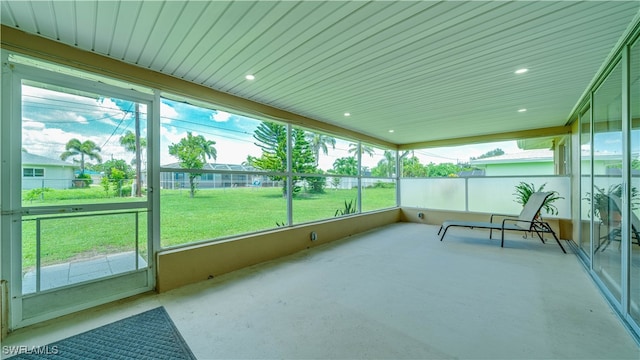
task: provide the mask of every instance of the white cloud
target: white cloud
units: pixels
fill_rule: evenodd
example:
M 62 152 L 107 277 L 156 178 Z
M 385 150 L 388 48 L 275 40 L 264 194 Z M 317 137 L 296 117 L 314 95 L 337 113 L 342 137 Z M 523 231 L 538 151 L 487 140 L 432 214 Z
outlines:
M 171 106 L 162 101 L 161 100 L 160 106 L 161 122 L 164 123 L 171 123 L 172 120 L 178 118 L 178 114 L 176 110 Z
M 216 112 L 212 113 L 211 118 L 213 121 L 218 122 L 226 122 L 230 119 L 231 115 L 232 114 L 223 111 L 217 110 Z
M 30 119 L 23 119 L 22 128 L 23 126 L 23 132 L 26 128 L 28 130 L 33 129 L 37 130 L 41 130 L 45 128 L 45 124 L 41 122 L 32 120 Z

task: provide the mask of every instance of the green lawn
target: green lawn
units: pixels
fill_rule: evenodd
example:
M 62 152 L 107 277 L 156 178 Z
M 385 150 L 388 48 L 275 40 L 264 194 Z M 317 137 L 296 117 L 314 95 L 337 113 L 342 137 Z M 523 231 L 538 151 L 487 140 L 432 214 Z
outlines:
M 275 228 L 287 220 L 286 201 L 280 188 L 236 188 L 228 189 L 199 190 L 194 198 L 190 198 L 188 190 L 162 190 L 160 195 L 161 243 L 163 247 L 248 233 Z M 131 250 L 135 250 L 135 214 L 126 213 L 101 216 L 75 216 L 40 220 L 42 265 L 64 262 L 70 259 Z M 341 190 L 328 189 L 324 194 L 302 193 L 293 200 L 293 224 L 333 218 L 337 210 L 345 210 L 345 202 L 356 201 L 357 189 Z M 23 206 L 43 206 L 72 204 L 140 201 L 140 198 L 108 198 L 98 186 L 87 189 L 54 190 L 44 193 L 44 199 L 25 202 Z M 362 210 L 367 211 L 395 206 L 395 188 L 364 188 Z M 25 217 L 23 223 L 23 269 L 29 269 L 35 265 L 36 242 L 36 217 Z M 139 245 L 144 255 L 146 249 L 147 225 L 146 211 L 138 215 Z

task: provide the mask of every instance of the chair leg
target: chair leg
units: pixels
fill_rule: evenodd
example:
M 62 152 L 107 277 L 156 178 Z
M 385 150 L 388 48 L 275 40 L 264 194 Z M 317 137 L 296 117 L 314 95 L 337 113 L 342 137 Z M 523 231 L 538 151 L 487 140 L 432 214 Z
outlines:
M 535 232 L 543 244 L 545 244 L 544 238 L 543 237 L 541 233 L 536 229 L 534 229 Z
M 441 236 L 440 241 L 443 241 L 443 239 L 449 227 L 443 228 L 442 225 L 440 230 L 444 230 L 443 229 L 445 230 L 443 231 Z M 440 234 L 440 231 L 437 233 Z
M 565 249 L 559 240 L 555 233 L 551 228 L 549 225 L 545 225 L 545 226 L 553 236 L 556 241 L 564 253 L 566 254 L 566 250 Z
M 438 234 L 439 236 L 443 228 L 443 226 L 441 226 L 438 232 Z
M 636 243 L 636 244 L 640 246 L 640 235 L 636 229 L 632 225 L 632 239 L 635 235 Z
M 504 229 L 505 228 L 501 229 L 501 247 L 504 247 Z

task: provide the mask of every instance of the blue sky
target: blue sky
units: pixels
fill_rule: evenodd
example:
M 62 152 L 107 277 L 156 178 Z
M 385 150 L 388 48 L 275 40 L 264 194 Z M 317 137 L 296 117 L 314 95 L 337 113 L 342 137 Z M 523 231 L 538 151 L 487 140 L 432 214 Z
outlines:
M 123 157 L 126 153 L 119 143 L 119 137 L 127 130 L 133 131 L 134 111 L 126 111 L 122 108 L 130 109 L 131 105 L 109 99 L 99 99 L 86 96 L 79 96 L 35 87 L 23 86 L 23 104 L 22 147 L 31 153 L 48 157 L 59 159 L 61 153 L 65 151 L 65 145 L 70 139 L 75 138 L 81 141 L 92 140 L 102 149 L 101 154 L 107 159 L 112 155 L 117 158 Z

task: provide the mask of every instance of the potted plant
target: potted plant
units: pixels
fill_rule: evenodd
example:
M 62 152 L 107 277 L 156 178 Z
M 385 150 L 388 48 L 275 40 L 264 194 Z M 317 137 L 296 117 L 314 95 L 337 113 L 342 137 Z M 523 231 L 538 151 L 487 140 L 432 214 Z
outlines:
M 515 194 L 516 198 L 514 201 L 524 206 L 528 201 L 532 193 L 545 191 L 544 190 L 546 183 L 537 188 L 533 183 L 520 182 L 515 188 Z M 553 215 L 557 215 L 558 211 L 557 207 L 553 203 L 560 199 L 564 199 L 564 197 L 561 197 L 557 191 L 549 191 L 552 193 L 545 201 L 542 207 L 546 213 Z

